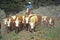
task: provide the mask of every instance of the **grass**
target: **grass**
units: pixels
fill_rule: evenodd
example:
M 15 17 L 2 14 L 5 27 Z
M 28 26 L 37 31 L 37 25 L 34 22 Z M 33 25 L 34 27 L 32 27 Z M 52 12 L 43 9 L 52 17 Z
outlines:
M 59 40 L 60 38 L 59 39 L 60 35 L 59 37 L 60 33 L 60 26 L 58 24 L 55 28 L 51 28 L 50 30 L 50 28 L 46 28 L 41 26 L 37 26 L 37 30 L 39 31 L 31 33 L 29 32 L 24 30 L 22 31 L 17 34 L 13 31 L 8 34 L 6 34 L 3 38 L 6 40 L 54 40 L 58 39 Z

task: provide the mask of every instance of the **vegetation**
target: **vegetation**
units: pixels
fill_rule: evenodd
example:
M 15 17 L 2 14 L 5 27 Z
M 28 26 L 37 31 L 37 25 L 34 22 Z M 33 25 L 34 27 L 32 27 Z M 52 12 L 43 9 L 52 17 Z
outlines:
M 14 12 L 18 12 L 24 9 L 24 5 L 27 4 L 28 1 L 31 1 L 34 7 L 37 8 L 41 6 L 44 6 L 53 4 L 57 4 L 57 6 L 60 2 L 59 0 L 0 0 L 0 9 L 4 9 L 6 13 L 8 11 L 9 12 L 10 11 Z
M 33 32 L 33 33 L 23 30 L 21 31 L 17 34 L 13 31 L 9 33 L 3 33 L 3 36 L 2 40 L 59 40 L 60 38 L 60 24 L 59 26 L 60 23 L 59 22 L 55 24 L 58 24 L 54 27 L 56 28 L 51 28 L 47 27 L 49 28 L 41 26 L 37 26 L 37 32 Z

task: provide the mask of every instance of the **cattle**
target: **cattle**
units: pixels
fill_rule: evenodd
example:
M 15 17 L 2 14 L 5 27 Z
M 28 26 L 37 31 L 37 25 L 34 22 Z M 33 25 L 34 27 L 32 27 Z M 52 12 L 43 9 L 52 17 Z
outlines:
M 38 24 L 42 24 L 43 22 L 43 25 L 45 21 L 45 24 L 50 25 L 54 27 L 55 23 L 54 19 L 51 17 L 47 16 L 43 16 L 35 14 L 30 14 L 28 15 L 22 15 L 24 16 L 20 15 L 15 16 L 17 15 L 12 16 L 8 16 L 5 20 L 4 18 L 4 24 L 8 27 L 6 28 L 10 31 L 15 30 L 16 34 L 17 33 L 21 30 L 25 29 L 31 31 L 29 32 L 35 31 L 36 27 Z
M 15 15 L 13 16 L 11 16 L 11 29 L 14 30 L 15 28 L 15 21 L 17 18 L 17 16 Z
M 22 16 L 23 18 L 23 22 L 22 20 L 23 25 L 23 29 L 26 29 L 28 32 L 29 26 L 29 21 L 31 17 L 35 15 L 36 14 L 31 14 Z
M 18 33 L 21 29 L 22 31 L 23 26 L 22 28 L 22 16 L 21 15 L 17 16 L 17 17 L 15 21 L 15 32 Z
M 29 20 L 28 15 L 23 15 L 22 17 L 23 21 L 22 19 L 23 29 L 29 30 L 27 29 L 28 27 L 28 22 Z
M 33 15 L 35 16 L 30 17 L 29 21 L 29 25 L 30 25 L 29 27 L 30 29 L 29 28 L 30 32 L 35 31 L 36 27 L 36 26 L 38 23 L 38 18 L 36 14 Z
M 42 21 L 42 16 L 38 14 L 30 14 L 29 17 L 30 19 L 31 17 L 36 15 L 38 18 L 38 24 L 39 26 L 42 22 L 41 19 Z
M 38 23 L 40 26 L 42 22 L 41 19 L 42 21 L 42 16 L 41 15 L 37 15 L 38 19 Z
M 45 21 L 45 25 L 47 22 L 47 26 L 50 25 L 54 27 L 55 23 L 54 19 L 52 17 L 46 16 L 42 16 L 42 20 L 41 20 L 43 24 Z
M 8 28 L 8 32 L 14 30 L 15 29 L 14 26 L 15 25 L 14 21 L 16 20 L 16 16 L 15 15 L 13 16 L 9 16 L 5 19 L 4 20 L 4 25 L 5 23 L 7 30 Z
M 9 32 L 11 28 L 10 27 L 10 18 L 8 21 L 8 18 L 4 18 L 6 19 L 3 19 L 5 25 L 8 30 L 8 32 Z
M 7 27 L 8 31 L 10 31 L 15 30 L 16 34 L 19 30 L 22 30 L 22 16 L 20 15 L 16 16 L 16 15 L 12 16 L 8 16 L 5 20 L 4 18 L 4 23 Z

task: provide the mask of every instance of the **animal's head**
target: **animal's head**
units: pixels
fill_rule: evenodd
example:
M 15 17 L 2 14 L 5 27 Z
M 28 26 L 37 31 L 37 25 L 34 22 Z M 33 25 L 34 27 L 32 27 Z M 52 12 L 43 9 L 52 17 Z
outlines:
M 14 19 L 17 17 L 15 15 L 10 17 L 12 17 Z
M 11 23 L 11 19 L 10 18 L 7 22 L 7 26 L 9 27 Z
M 29 17 L 27 15 L 25 18 L 26 23 L 30 22 L 29 21 Z
M 20 23 L 18 19 L 18 16 L 15 21 L 15 26 L 18 27 L 19 27 L 19 23 Z

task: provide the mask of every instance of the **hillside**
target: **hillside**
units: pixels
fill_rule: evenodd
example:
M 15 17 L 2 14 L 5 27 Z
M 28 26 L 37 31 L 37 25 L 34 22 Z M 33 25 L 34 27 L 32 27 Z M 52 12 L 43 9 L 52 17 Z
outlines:
M 37 9 L 35 9 L 31 10 L 35 13 L 37 13 L 41 15 L 45 15 L 52 16 L 60 16 L 60 5 L 58 6 L 51 5 L 49 6 L 41 7 Z M 22 11 L 18 13 L 20 13 L 25 14 L 25 10 Z

